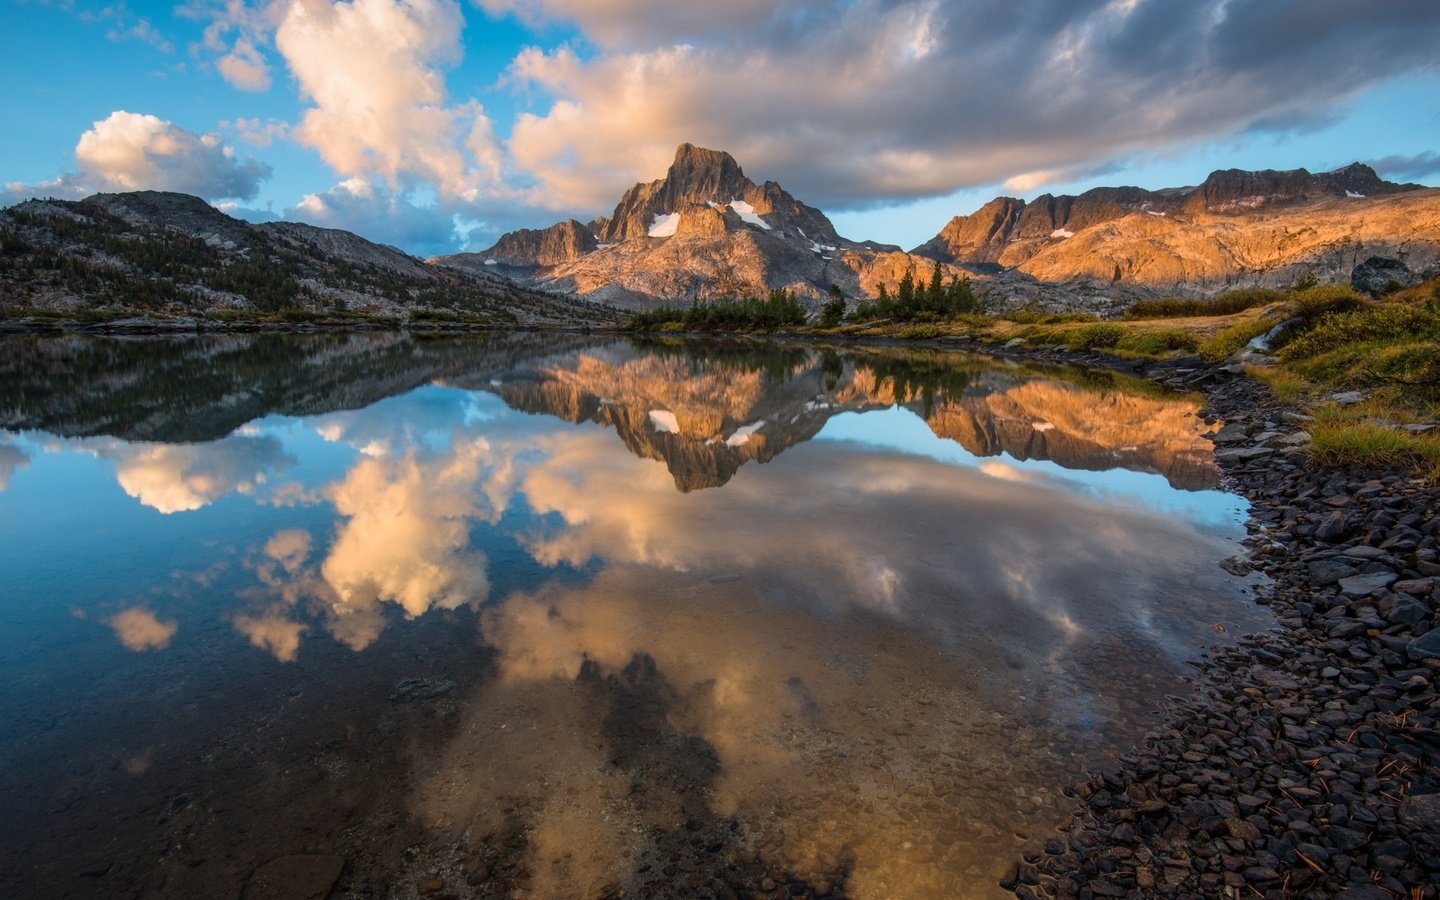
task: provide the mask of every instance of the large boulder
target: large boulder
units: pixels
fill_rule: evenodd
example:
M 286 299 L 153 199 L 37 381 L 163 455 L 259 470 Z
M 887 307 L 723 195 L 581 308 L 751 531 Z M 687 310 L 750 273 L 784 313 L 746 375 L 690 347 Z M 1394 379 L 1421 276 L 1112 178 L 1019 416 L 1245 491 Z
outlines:
M 1375 296 L 1380 296 L 1400 288 L 1413 286 L 1422 280 L 1421 276 L 1414 272 L 1404 263 L 1396 259 L 1378 256 L 1372 256 L 1353 268 L 1351 275 L 1351 285 L 1358 292 Z

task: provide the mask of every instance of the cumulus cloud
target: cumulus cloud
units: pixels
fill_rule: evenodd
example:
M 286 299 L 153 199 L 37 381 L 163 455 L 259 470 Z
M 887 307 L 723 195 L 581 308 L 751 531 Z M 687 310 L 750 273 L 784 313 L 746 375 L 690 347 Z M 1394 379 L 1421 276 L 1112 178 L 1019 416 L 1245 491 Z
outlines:
M 285 210 L 284 218 L 320 226 L 354 231 L 372 240 L 401 247 L 420 254 L 452 251 L 457 241 L 454 215 L 433 202 L 417 205 L 413 193 L 405 190 L 394 190 L 359 177 L 352 177 L 325 191 L 305 195 L 297 204 Z
M 1323 115 L 1358 93 L 1400 73 L 1433 68 L 1440 17 L 1422 0 L 1375 6 L 1344 0 L 1328 0 L 1322 15 L 1309 3 L 1223 0 L 1186 4 L 1046 0 L 1022 7 L 926 0 L 782 5 L 773 17 L 747 3 L 734 12 L 748 27 L 729 33 L 715 20 L 733 13 L 698 13 L 696 26 L 675 27 L 654 0 L 595 4 L 548 0 L 529 14 L 575 21 L 606 49 L 587 60 L 566 49 L 528 51 L 515 60 L 511 77 L 555 98 L 547 112 L 519 117 L 509 146 L 518 167 L 538 179 L 540 203 L 598 209 L 630 183 L 655 177 L 678 142 L 689 141 L 730 150 L 757 176 L 776 179 L 812 203 L 844 207 L 939 194 L 1028 175 L 1025 182 L 1135 154 Z M 480 0 L 492 12 L 519 10 L 511 0 Z M 688 36 L 684 43 L 665 42 L 674 33 Z M 736 102 L 745 97 L 765 97 L 765 103 Z
M 252 41 L 242 38 L 237 41 L 226 54 L 218 59 L 216 65 L 219 72 L 226 81 L 240 89 L 255 92 L 262 92 L 269 89 L 271 82 L 268 65 Z
M 74 152 L 82 173 L 77 177 L 93 188 L 108 190 L 166 190 L 194 194 L 208 199 L 225 198 L 251 199 L 259 193 L 259 183 L 271 174 L 270 166 L 248 158 L 241 159 L 214 134 L 196 134 L 157 117 L 120 110 L 95 124 L 81 136 Z
M 109 619 L 108 623 L 126 648 L 138 652 L 164 649 L 178 630 L 178 624 L 173 620 L 161 620 L 151 611 L 143 607 L 135 607 L 121 612 Z
M 483 108 L 476 102 L 448 105 L 443 71 L 462 57 L 460 37 L 465 22 L 459 6 L 452 0 L 360 0 L 333 3 L 328 0 L 295 0 L 286 9 L 274 39 L 304 97 L 312 103 L 294 132 L 298 142 L 315 149 L 330 166 L 346 177 L 380 178 L 391 186 L 418 180 L 432 185 L 446 198 L 473 199 L 480 188 L 498 179 L 501 156 Z

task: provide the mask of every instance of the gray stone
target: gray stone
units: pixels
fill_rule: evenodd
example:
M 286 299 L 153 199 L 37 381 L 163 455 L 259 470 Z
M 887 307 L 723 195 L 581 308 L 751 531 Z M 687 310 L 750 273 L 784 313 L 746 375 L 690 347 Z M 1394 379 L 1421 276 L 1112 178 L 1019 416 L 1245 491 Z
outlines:
M 1440 659 L 1440 628 L 1436 628 L 1413 640 L 1406 646 L 1406 651 L 1411 660 L 1432 659 Z
M 1315 535 L 1317 539 L 1331 543 L 1335 543 L 1345 538 L 1352 530 L 1347 521 L 1345 514 L 1339 510 L 1326 516 L 1317 527 Z
M 1356 545 L 1346 548 L 1341 551 L 1342 555 L 1354 559 L 1363 559 L 1368 560 L 1381 558 L 1387 555 L 1386 551 L 1379 548 L 1366 545 Z
M 1427 605 L 1411 596 L 1402 594 L 1396 594 L 1392 603 L 1386 605 L 1386 618 L 1393 625 L 1413 625 L 1427 620 L 1431 614 Z
M 1341 405 L 1352 405 L 1360 402 L 1364 400 L 1366 396 L 1366 392 L 1360 391 L 1347 391 L 1345 392 L 1338 392 L 1330 395 L 1330 399 Z
M 1236 576 L 1244 576 L 1248 574 L 1252 571 L 1252 567 L 1248 561 L 1244 556 L 1237 555 L 1232 556 L 1220 561 L 1219 566 L 1227 572 Z
M 1308 572 L 1311 583 L 1316 586 L 1322 586 L 1334 584 L 1344 578 L 1352 576 L 1358 573 L 1357 569 L 1338 560 L 1332 559 L 1327 559 L 1309 563 Z
M 1356 291 L 1378 297 L 1398 288 L 1410 287 L 1421 282 L 1422 277 L 1410 269 L 1403 261 L 1390 257 L 1372 256 L 1353 268 L 1351 275 L 1351 285 Z
M 1261 447 L 1237 447 L 1216 451 L 1216 457 L 1221 460 L 1243 462 L 1274 454 L 1274 449 Z
M 1394 584 L 1392 589 L 1396 592 L 1416 596 L 1425 596 L 1431 593 L 1435 585 L 1434 578 L 1427 578 L 1399 581 Z
M 1379 572 L 1360 574 L 1340 579 L 1339 584 L 1341 591 L 1345 594 L 1355 596 L 1368 596 L 1386 588 L 1395 581 L 1397 577 L 1394 572 Z
M 1401 821 L 1412 828 L 1422 832 L 1435 834 L 1440 832 L 1440 794 L 1422 794 L 1409 796 L 1402 801 L 1399 810 Z

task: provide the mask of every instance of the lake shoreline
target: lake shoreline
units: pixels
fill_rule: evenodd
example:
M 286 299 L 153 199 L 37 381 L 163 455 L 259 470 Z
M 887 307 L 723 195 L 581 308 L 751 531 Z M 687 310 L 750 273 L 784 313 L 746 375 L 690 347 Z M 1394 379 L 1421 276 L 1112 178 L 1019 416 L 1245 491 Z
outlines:
M 1178 389 L 1202 391 L 1208 400 L 1202 414 L 1225 425 L 1215 440 L 1226 487 L 1250 500 L 1248 559 L 1226 561 L 1240 572 L 1251 566 L 1270 577 L 1256 599 L 1275 613 L 1275 629 L 1208 651 L 1196 664 L 1193 696 L 1171 700 L 1162 723 L 1112 771 L 1091 773 L 1066 789 L 1076 799 L 1075 813 L 1049 840 L 1026 855 L 1002 886 L 1022 897 L 1401 896 L 1432 897 L 1440 879 L 1440 705 L 1433 682 L 1440 669 L 1440 558 L 1440 506 L 1433 488 L 1404 471 L 1320 467 L 1303 456 L 1305 415 L 1276 401 L 1267 388 L 1237 371 L 1192 357 L 1158 362 L 1118 359 L 1094 352 L 987 348 L 1000 357 L 1118 368 Z

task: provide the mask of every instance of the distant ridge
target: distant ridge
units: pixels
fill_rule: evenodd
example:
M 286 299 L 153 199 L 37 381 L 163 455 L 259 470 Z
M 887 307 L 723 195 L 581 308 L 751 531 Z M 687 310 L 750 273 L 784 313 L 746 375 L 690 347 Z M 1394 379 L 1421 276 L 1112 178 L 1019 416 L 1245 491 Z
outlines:
M 428 263 L 346 231 L 290 222 L 251 224 L 226 215 L 199 198 L 179 193 L 145 191 L 94 195 L 81 201 L 31 200 L 0 210 L 0 240 L 5 244 L 0 263 L 0 304 L 11 316 L 31 311 L 195 316 L 218 312 L 348 314 L 500 324 L 582 325 L 616 322 L 617 312 L 590 302 L 531 289 L 486 272 L 465 272 Z
M 850 299 L 873 296 L 882 283 L 892 289 L 908 269 L 923 278 L 938 261 L 947 277 L 968 275 L 996 309 L 1030 304 L 1057 309 L 1111 310 L 1156 293 L 1206 295 L 1239 285 L 1285 286 L 1301 279 L 1348 280 L 1353 269 L 1373 256 L 1391 260 L 1417 277 L 1440 270 L 1440 190 L 1386 181 L 1360 162 L 1328 172 L 1227 169 L 1214 172 L 1197 186 L 1152 191 L 1136 187 L 1100 187 L 1076 196 L 1044 194 L 1031 201 L 999 196 L 968 216 L 955 216 L 936 236 L 913 250 L 843 238 L 823 213 L 793 197 L 774 181 L 756 185 L 730 153 L 681 144 L 665 177 L 627 189 L 611 214 L 586 223 L 571 219 L 546 229 L 511 232 L 483 251 L 435 258 L 436 265 L 502 274 L 523 284 L 637 308 L 787 288 L 815 306 L 833 283 Z

